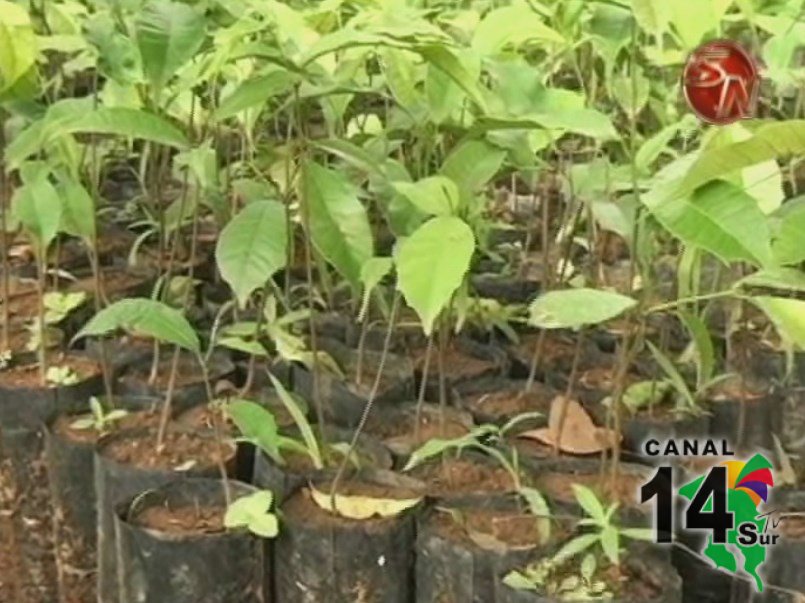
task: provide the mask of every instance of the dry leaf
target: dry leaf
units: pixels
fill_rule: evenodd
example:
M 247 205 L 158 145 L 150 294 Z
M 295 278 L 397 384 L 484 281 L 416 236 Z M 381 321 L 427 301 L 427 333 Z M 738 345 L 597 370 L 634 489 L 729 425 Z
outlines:
M 343 517 L 361 520 L 370 518 L 374 516 L 387 517 L 395 516 L 419 503 L 423 497 L 407 499 L 384 499 L 365 496 L 335 494 L 335 509 L 333 509 L 332 502 L 330 495 L 311 487 L 310 492 L 315 503 L 321 508 L 327 511 L 334 512 Z
M 549 416 L 548 427 L 519 433 L 519 437 L 534 439 L 552 447 L 556 445 L 563 408 L 567 409 L 559 445 L 562 452 L 582 455 L 598 453 L 613 447 L 619 437 L 614 431 L 596 426 L 581 404 L 574 400 L 563 396 L 557 396 L 552 402 Z

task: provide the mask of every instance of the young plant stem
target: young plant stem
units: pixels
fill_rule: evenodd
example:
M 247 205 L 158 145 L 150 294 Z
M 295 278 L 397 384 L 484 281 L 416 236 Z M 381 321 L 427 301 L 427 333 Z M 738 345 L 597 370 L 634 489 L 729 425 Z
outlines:
M 445 358 L 448 341 L 449 329 L 449 319 L 451 304 L 443 314 L 440 322 L 438 335 L 439 339 L 438 361 L 439 381 L 439 428 L 440 436 L 444 438 L 445 418 L 445 414 L 447 402 L 447 387 L 445 371 Z
M 368 316 L 364 316 L 362 320 L 357 352 L 357 364 L 355 374 L 355 384 L 359 386 L 362 380 L 365 343 L 366 338 L 370 321 Z
M 335 509 L 335 497 L 338 485 L 350 460 L 355 452 L 359 438 L 367 422 L 381 383 L 385 369 L 385 365 L 388 354 L 400 304 L 401 295 L 398 289 L 395 292 L 381 356 L 379 361 L 375 378 L 358 425 L 355 430 L 347 452 L 340 464 L 330 490 L 331 509 Z
M 10 294 L 10 276 L 9 247 L 7 235 L 7 228 L 6 205 L 9 188 L 9 181 L 6 175 L 4 154 L 6 145 L 5 138 L 5 112 L 0 109 L 0 257 L 2 257 L 2 273 L 0 277 L 2 281 L 2 330 L 0 334 L 0 353 L 9 350 L 10 326 L 10 312 L 9 308 Z
M 255 339 L 259 339 L 261 329 L 265 320 L 265 306 L 269 291 L 270 285 L 273 281 L 269 278 L 263 288 L 261 297 L 258 306 L 257 316 L 255 328 Z M 256 354 L 250 354 L 246 380 L 240 391 L 240 395 L 246 395 L 251 389 L 253 385 L 256 368 Z
M 46 330 L 44 298 L 46 287 L 46 249 L 37 249 L 38 267 L 38 313 L 38 325 L 40 337 L 38 348 L 38 360 L 41 386 L 46 386 L 47 362 L 47 343 L 48 339 Z
M 556 435 L 556 440 L 553 449 L 553 455 L 559 455 L 561 440 L 567 416 L 568 406 L 576 384 L 580 362 L 581 352 L 586 335 L 586 330 L 583 328 L 578 332 L 574 353 L 571 370 L 564 395 L 564 399 L 560 414 L 558 425 L 558 431 Z
M 432 355 L 433 341 L 433 333 L 428 338 L 426 348 L 422 374 L 418 395 L 415 413 L 414 442 L 418 443 L 420 435 L 421 415 L 424 402 L 426 387 L 429 375 L 430 361 Z
M 231 503 L 231 492 L 224 460 L 223 439 L 219 413 L 215 409 L 211 409 L 214 439 L 216 446 L 216 463 L 221 477 L 225 501 L 227 508 Z M 211 405 L 214 399 L 208 368 L 202 355 L 198 354 L 198 361 L 201 367 L 207 400 L 208 407 Z
M 531 360 L 529 372 L 525 387 L 525 392 L 530 392 L 536 379 L 536 375 L 539 365 L 545 340 L 547 336 L 547 330 L 544 329 L 540 330 Z

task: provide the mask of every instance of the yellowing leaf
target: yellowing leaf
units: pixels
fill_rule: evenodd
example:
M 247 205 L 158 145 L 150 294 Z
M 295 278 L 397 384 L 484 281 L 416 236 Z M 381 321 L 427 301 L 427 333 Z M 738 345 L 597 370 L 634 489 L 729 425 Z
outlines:
M 374 516 L 385 517 L 394 517 L 415 506 L 421 501 L 422 497 L 404 499 L 374 498 L 369 496 L 336 494 L 334 498 L 336 508 L 333 508 L 330 494 L 321 492 L 311 485 L 310 492 L 315 503 L 321 508 L 327 511 L 332 512 L 347 518 L 361 520 L 370 518 Z

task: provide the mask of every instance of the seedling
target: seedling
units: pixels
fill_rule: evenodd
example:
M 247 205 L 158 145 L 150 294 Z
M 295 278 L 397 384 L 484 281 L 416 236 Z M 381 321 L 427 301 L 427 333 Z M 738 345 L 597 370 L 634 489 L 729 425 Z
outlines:
M 578 522 L 578 526 L 590 526 L 593 531 L 575 537 L 565 543 L 555 555 L 542 559 L 520 571 L 515 570 L 506 575 L 504 583 L 517 590 L 540 590 L 563 601 L 582 601 L 610 599 L 613 595 L 608 583 L 597 577 L 598 569 L 604 569 L 607 563 L 618 566 L 620 562 L 620 544 L 622 538 L 652 541 L 653 530 L 638 528 L 621 528 L 613 521 L 618 505 L 613 504 L 606 507 L 588 487 L 573 483 L 574 496 L 587 516 Z M 579 556 L 586 552 L 584 556 L 579 560 Z
M 46 375 L 46 380 L 48 384 L 60 386 L 67 386 L 77 384 L 80 380 L 78 375 L 72 368 L 65 366 L 52 366 L 48 368 Z
M 105 433 L 110 430 L 113 424 L 127 416 L 128 412 L 122 409 L 113 409 L 105 413 L 103 406 L 97 398 L 93 396 L 89 400 L 90 414 L 83 416 L 71 423 L 72 429 L 84 430 L 93 429 L 99 433 Z
M 273 492 L 266 490 L 261 490 L 235 500 L 228 506 L 224 519 L 224 526 L 229 529 L 246 528 L 255 535 L 264 538 L 274 538 L 278 533 L 278 523 L 277 516 L 270 511 L 273 500 Z
M 30 337 L 26 347 L 28 351 L 36 351 L 42 345 L 48 348 L 58 345 L 63 337 L 63 333 L 55 327 L 60 323 L 72 312 L 83 304 L 86 299 L 86 292 L 80 291 L 71 293 L 49 292 L 44 295 L 43 303 L 45 310 L 43 320 L 45 328 L 40 328 L 40 322 L 32 321 L 27 327 L 30 333 Z

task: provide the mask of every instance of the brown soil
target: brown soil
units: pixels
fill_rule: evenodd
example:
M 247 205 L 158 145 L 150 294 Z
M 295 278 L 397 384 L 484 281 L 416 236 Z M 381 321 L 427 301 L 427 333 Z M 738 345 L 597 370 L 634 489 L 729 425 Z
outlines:
M 579 385 L 591 390 L 597 390 L 605 392 L 610 392 L 614 390 L 615 385 L 614 380 L 617 367 L 603 366 L 587 369 L 579 378 Z M 640 381 L 640 377 L 631 373 L 627 373 L 625 377 L 625 384 L 627 387 L 632 384 Z
M 782 520 L 779 525 L 779 531 L 785 539 L 796 540 L 805 540 L 805 516 L 801 515 L 791 515 L 787 516 L 783 516 Z
M 206 468 L 217 464 L 219 460 L 217 443 L 211 438 L 207 438 L 195 433 L 168 429 L 165 437 L 163 451 L 156 452 L 156 433 L 152 430 L 117 439 L 103 447 L 103 455 L 121 463 L 132 465 L 140 468 L 165 469 L 170 470 L 194 462 Z M 222 447 L 226 458 L 222 459 L 226 465 L 234 458 L 235 448 L 231 443 L 225 442 Z
M 126 293 L 145 283 L 148 280 L 146 276 L 129 273 L 118 268 L 104 270 L 101 275 L 101 280 L 102 290 L 109 298 L 117 298 L 121 294 Z M 94 295 L 95 290 L 94 277 L 83 277 L 71 285 L 70 290 L 75 291 L 83 291 L 90 295 Z
M 454 347 L 448 347 L 445 351 L 443 363 L 445 377 L 452 380 L 478 377 L 496 368 L 496 364 L 490 360 L 476 357 Z M 419 372 L 423 371 L 426 354 L 426 348 L 412 351 L 415 370 Z M 429 378 L 434 378 L 438 373 L 438 350 L 435 345 L 431 352 L 429 371 Z
M 576 474 L 557 472 L 549 472 L 537 477 L 536 487 L 547 496 L 564 503 L 574 503 L 576 499 L 572 489 L 573 483 L 588 487 L 599 496 L 607 500 L 619 503 L 621 507 L 639 507 L 638 493 L 641 486 L 645 483 L 647 476 L 622 473 L 620 474 L 614 487 L 609 483 L 608 475 L 603 478 L 597 473 L 587 473 Z
M 600 579 L 609 585 L 610 589 L 618 598 L 623 597 L 629 600 L 640 601 L 652 601 L 656 600 L 660 592 L 661 585 L 651 581 L 652 575 L 638 575 L 625 564 L 618 566 L 612 565 L 608 567 L 602 572 L 600 572 Z
M 744 400 L 751 402 L 763 399 L 769 393 L 758 384 L 743 380 L 739 377 L 725 380 L 715 386 L 711 391 L 709 398 L 713 401 L 735 401 Z
M 428 494 L 434 497 L 447 497 L 461 495 L 489 493 L 501 493 L 514 491 L 515 485 L 512 477 L 503 467 L 477 462 L 464 458 L 430 462 L 413 470 L 412 475 L 426 483 Z
M 570 367 L 575 351 L 575 342 L 569 337 L 559 334 L 548 333 L 544 338 L 539 363 L 543 367 Z M 519 344 L 515 347 L 515 352 L 521 362 L 530 366 L 533 355 L 539 339 L 539 334 L 531 333 L 522 337 Z
M 234 424 L 224 416 L 220 409 L 213 409 L 208 404 L 204 404 L 192 408 L 184 412 L 177 418 L 177 422 L 190 428 L 194 429 L 212 431 L 215 429 L 215 420 L 223 433 L 227 435 L 232 435 L 235 431 Z
M 543 542 L 539 531 L 537 518 L 524 512 L 495 510 L 496 509 L 463 509 L 457 511 L 458 517 L 454 517 L 449 511 L 438 511 L 432 519 L 436 532 L 441 536 L 450 540 L 462 542 L 466 545 L 478 545 L 480 538 L 473 540 L 472 535 L 487 536 L 511 548 L 528 548 L 548 544 Z M 553 529 L 551 535 L 551 540 L 560 539 L 567 533 Z
M 417 447 L 434 438 L 442 438 L 451 439 L 459 437 L 469 432 L 468 423 L 461 414 L 452 409 L 445 409 L 445 420 L 442 428 L 439 414 L 431 408 L 425 408 L 420 416 L 418 438 L 414 437 L 416 424 L 415 411 L 405 416 L 397 417 L 370 425 L 369 432 L 393 449 L 411 449 Z
M 223 521 L 227 508 L 218 506 L 212 507 L 184 506 L 172 508 L 165 506 L 156 506 L 145 509 L 134 517 L 132 521 L 135 525 L 174 535 L 190 535 L 222 533 L 225 529 Z
M 15 366 L 0 372 L 0 385 L 9 388 L 28 388 L 33 389 L 43 387 L 40 378 L 38 363 L 33 363 L 20 366 Z M 101 374 L 101 369 L 95 361 L 81 356 L 74 355 L 64 356 L 51 354 L 48 359 L 48 366 L 67 366 L 77 373 L 81 381 Z M 52 388 L 58 387 L 53 385 L 46 385 Z
M 553 447 L 543 443 L 533 438 L 511 437 L 507 441 L 518 449 L 518 454 L 542 459 L 554 457 L 554 451 Z M 558 458 L 566 455 L 559 451 Z
M 71 426 L 75 421 L 89 415 L 60 415 L 52 426 L 54 433 L 73 442 L 85 444 L 95 444 L 103 434 L 93 428 L 78 429 Z M 124 429 L 152 427 L 156 428 L 159 422 L 159 409 L 152 411 L 148 410 L 144 411 L 132 412 L 112 424 L 109 430 L 114 431 Z
M 475 412 L 503 420 L 511 418 L 527 412 L 542 412 L 547 418 L 554 393 L 538 387 L 528 392 L 522 391 L 501 391 L 483 394 L 469 401 L 468 406 Z
M 197 360 L 189 355 L 180 354 L 177 371 L 174 383 L 175 388 L 198 384 L 203 382 L 203 375 Z M 160 390 L 166 390 L 169 384 L 172 366 L 173 352 L 161 349 L 157 375 L 152 386 Z M 121 377 L 122 382 L 146 382 L 149 376 L 151 363 L 147 362 Z

